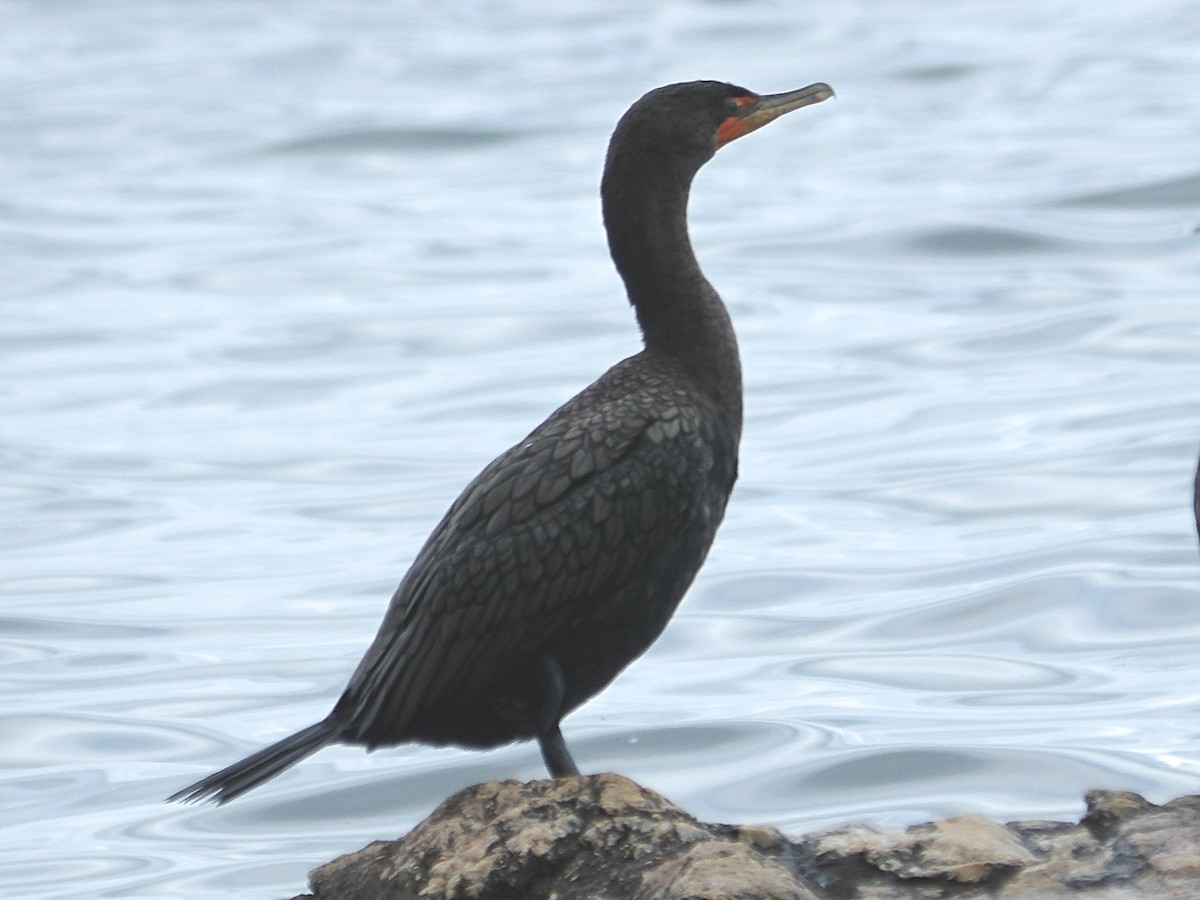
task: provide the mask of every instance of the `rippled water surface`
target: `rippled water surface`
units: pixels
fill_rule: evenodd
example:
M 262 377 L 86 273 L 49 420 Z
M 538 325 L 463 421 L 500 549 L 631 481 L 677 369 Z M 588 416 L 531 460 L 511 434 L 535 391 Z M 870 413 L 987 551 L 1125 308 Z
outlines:
M 164 806 L 165 794 L 325 714 L 372 634 L 395 582 L 444 508 L 479 467 L 639 342 L 604 247 L 596 191 L 604 144 L 616 116 L 645 89 L 668 81 L 714 76 L 772 92 L 826 79 L 839 95 L 724 150 L 696 181 L 694 243 L 739 326 L 748 388 L 742 477 L 710 560 L 664 638 L 607 691 L 567 720 L 565 731 L 583 768 L 626 773 L 711 819 L 803 828 L 863 819 L 890 828 L 945 814 L 1077 817 L 1087 787 L 1132 788 L 1159 802 L 1199 787 L 1200 565 L 1189 500 L 1200 435 L 1200 104 L 1200 21 L 1191 2 L 848 3 L 821 8 L 756 0 L 731 3 L 53 3 L 0 1 L 0 594 L 0 895 L 33 898 L 292 895 L 315 863 L 409 828 L 451 791 L 482 779 L 541 775 L 536 748 L 524 744 L 484 754 L 410 747 L 373 754 L 333 747 L 227 808 Z

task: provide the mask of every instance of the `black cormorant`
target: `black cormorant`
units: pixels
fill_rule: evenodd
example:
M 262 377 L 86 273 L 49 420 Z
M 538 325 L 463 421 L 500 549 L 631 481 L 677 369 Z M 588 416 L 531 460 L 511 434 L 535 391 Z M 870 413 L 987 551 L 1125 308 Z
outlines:
M 641 97 L 620 120 L 609 144 L 601 191 L 608 243 L 644 336 L 644 350 L 617 364 L 483 470 L 466 488 L 433 531 L 395 592 L 377 635 L 328 717 L 176 793 L 169 799 L 229 801 L 331 742 L 358 744 L 369 749 L 408 742 L 483 748 L 536 737 L 551 775 L 578 774 L 560 731 L 561 719 L 602 689 L 660 635 L 706 557 L 736 478 L 742 419 L 742 378 L 735 335 L 727 310 L 697 264 L 688 236 L 687 207 L 692 179 L 718 148 L 788 112 L 832 97 L 832 89 L 820 83 L 786 93 L 762 96 L 732 84 L 704 81 L 663 86 Z

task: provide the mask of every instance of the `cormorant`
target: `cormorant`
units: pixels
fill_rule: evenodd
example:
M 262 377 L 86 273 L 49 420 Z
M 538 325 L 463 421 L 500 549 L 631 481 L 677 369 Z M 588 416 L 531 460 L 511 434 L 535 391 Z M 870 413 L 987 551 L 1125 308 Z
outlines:
M 765 97 L 729 83 L 702 81 L 661 86 L 642 97 L 619 120 L 608 149 L 601 192 L 610 251 L 644 335 L 644 350 L 618 363 L 487 467 L 469 484 L 431 534 L 393 596 L 381 628 L 328 717 L 174 794 L 170 800 L 232 800 L 331 742 L 374 748 L 408 742 L 483 748 L 535 737 L 552 776 L 579 773 L 560 732 L 561 719 L 598 692 L 660 635 L 706 557 L 736 478 L 742 421 L 742 378 L 735 334 L 726 308 L 697 265 L 687 230 L 687 205 L 692 179 L 718 148 L 793 110 L 828 99 L 834 92 L 824 83 Z
M 1193 506 L 1196 525 L 1198 538 L 1200 538 L 1200 464 L 1199 462 L 1194 482 Z

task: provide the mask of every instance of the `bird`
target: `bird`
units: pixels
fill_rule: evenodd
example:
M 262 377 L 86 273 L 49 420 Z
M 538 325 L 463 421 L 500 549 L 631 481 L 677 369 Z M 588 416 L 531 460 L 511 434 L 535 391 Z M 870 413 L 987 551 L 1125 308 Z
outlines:
M 1199 461 L 1194 482 L 1193 505 L 1194 514 L 1198 539 L 1200 539 L 1200 463 Z
M 616 364 L 484 469 L 461 493 L 429 536 L 395 591 L 376 636 L 327 717 L 171 795 L 168 801 L 231 801 L 331 743 L 361 745 L 369 750 L 411 742 L 482 749 L 534 738 L 552 778 L 580 774 L 561 732 L 561 720 L 605 687 L 660 636 L 708 554 L 737 477 L 743 410 L 741 363 L 733 325 L 725 305 L 698 265 L 688 234 L 687 209 L 693 178 L 718 149 L 791 111 L 827 100 L 834 92 L 824 82 L 768 96 L 720 81 L 694 81 L 655 88 L 636 101 L 620 119 L 609 142 L 601 184 L 602 213 L 611 255 L 643 335 L 643 349 Z

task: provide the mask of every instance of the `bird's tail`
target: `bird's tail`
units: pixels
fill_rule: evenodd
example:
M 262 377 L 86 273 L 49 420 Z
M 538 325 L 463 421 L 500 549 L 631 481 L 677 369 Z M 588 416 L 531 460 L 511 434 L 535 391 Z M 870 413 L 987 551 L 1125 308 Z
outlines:
M 221 805 L 276 776 L 289 767 L 335 740 L 340 730 L 329 718 L 287 737 L 171 795 L 167 800 L 192 802 L 210 799 Z

